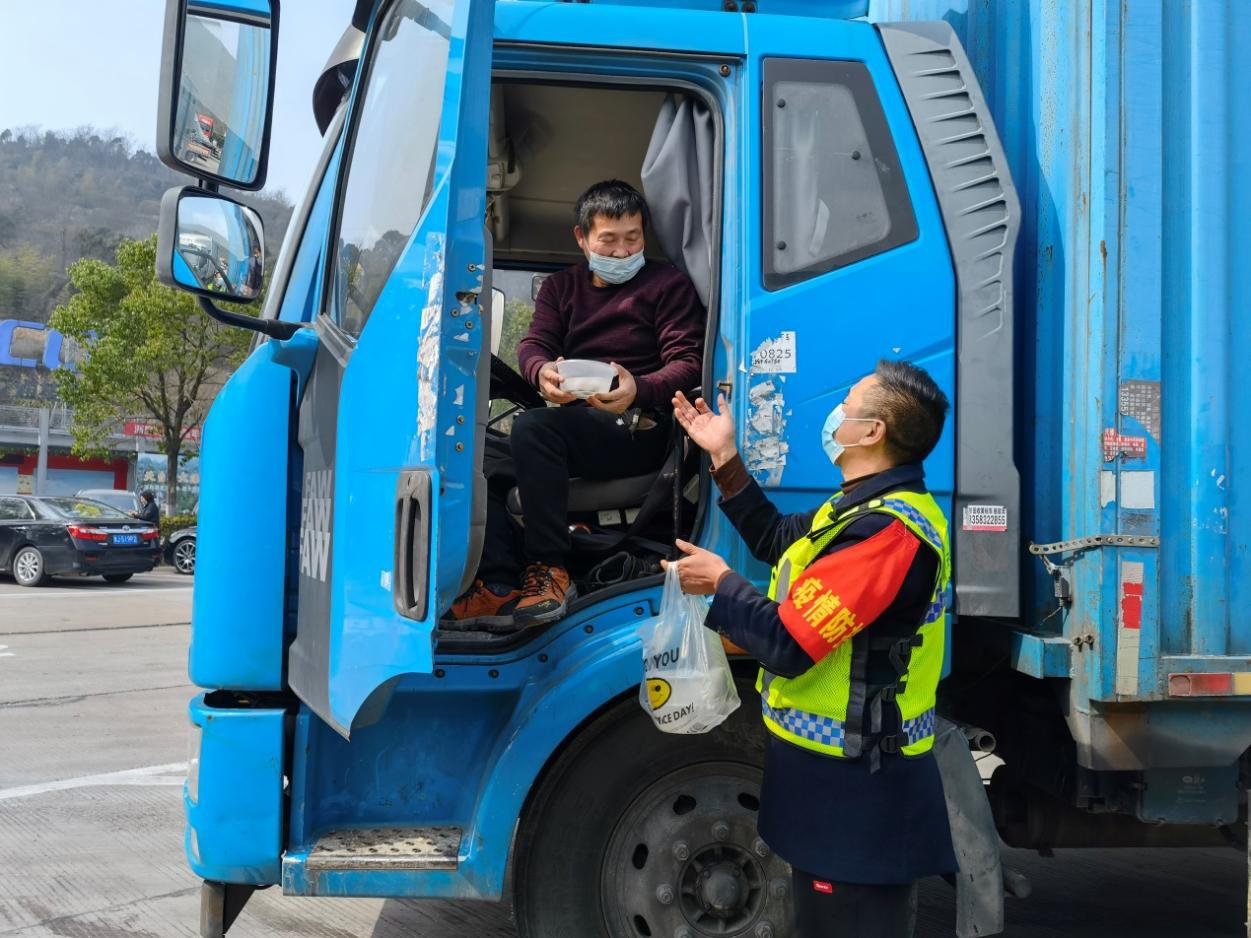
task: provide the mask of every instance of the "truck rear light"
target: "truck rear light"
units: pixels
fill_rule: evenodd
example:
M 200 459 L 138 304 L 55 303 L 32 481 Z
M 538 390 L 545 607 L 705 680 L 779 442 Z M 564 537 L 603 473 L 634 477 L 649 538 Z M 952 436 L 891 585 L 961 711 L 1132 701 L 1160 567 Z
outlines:
M 67 526 L 70 536 L 78 540 L 103 542 L 108 540 L 108 533 L 101 529 L 71 524 Z
M 1236 674 L 1227 672 L 1220 673 L 1170 673 L 1168 680 L 1168 696 L 1173 697 L 1251 696 L 1251 673 Z

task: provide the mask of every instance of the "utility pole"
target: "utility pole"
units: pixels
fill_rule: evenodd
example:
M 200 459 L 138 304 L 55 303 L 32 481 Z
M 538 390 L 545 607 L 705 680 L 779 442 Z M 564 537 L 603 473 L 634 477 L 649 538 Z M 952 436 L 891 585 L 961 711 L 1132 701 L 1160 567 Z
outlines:
M 35 495 L 42 495 L 46 494 L 48 449 L 50 438 L 50 420 L 51 412 L 50 408 L 44 407 L 38 410 L 38 452 L 36 470 L 33 489 Z

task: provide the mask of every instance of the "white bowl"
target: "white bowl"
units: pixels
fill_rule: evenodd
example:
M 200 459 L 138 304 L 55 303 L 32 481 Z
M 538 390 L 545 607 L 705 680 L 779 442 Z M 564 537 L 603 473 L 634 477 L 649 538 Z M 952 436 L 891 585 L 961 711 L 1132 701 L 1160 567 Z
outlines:
M 611 365 L 600 361 L 580 359 L 571 359 L 556 363 L 558 371 L 564 379 L 560 388 L 577 397 L 583 399 L 595 395 L 609 392 L 616 374 Z

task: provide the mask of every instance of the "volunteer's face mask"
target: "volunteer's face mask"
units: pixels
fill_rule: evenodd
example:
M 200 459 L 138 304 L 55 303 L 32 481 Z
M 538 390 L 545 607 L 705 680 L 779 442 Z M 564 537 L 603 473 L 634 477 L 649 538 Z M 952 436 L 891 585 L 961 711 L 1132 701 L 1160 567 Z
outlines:
M 642 250 L 623 258 L 601 255 L 591 251 L 588 258 L 590 269 L 607 283 L 615 285 L 625 283 L 634 277 L 645 264 L 644 252 Z
M 845 449 L 863 445 L 862 441 L 854 443 L 844 444 L 839 442 L 836 438 L 836 434 L 844 422 L 849 421 L 874 423 L 876 418 L 861 418 L 847 417 L 841 402 L 828 416 L 822 431 L 822 439 L 823 447 L 829 459 L 836 465 Z

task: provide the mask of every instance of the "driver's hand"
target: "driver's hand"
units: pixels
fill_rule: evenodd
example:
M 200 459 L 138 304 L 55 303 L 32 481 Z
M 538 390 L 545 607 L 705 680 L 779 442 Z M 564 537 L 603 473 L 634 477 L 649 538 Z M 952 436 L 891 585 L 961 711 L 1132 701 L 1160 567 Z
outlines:
M 557 368 L 557 362 L 564 361 L 563 356 L 554 362 L 549 362 L 542 366 L 538 374 L 538 390 L 541 396 L 550 402 L 556 404 L 565 404 L 576 400 L 575 396 L 563 390 L 561 386 L 564 380 Z
M 593 395 L 588 398 L 588 402 L 592 407 L 615 414 L 621 414 L 631 406 L 637 395 L 637 384 L 632 374 L 619 364 L 612 362 L 611 367 L 616 371 L 617 387 L 605 393 Z

